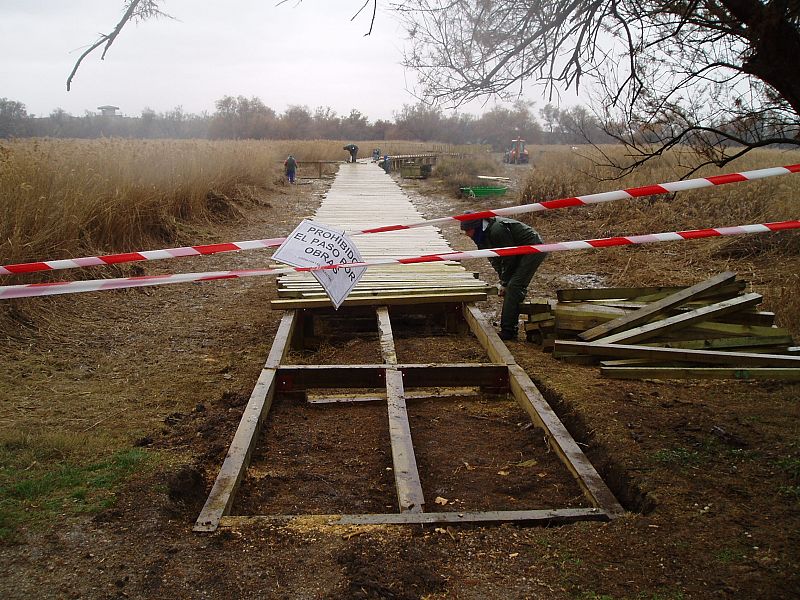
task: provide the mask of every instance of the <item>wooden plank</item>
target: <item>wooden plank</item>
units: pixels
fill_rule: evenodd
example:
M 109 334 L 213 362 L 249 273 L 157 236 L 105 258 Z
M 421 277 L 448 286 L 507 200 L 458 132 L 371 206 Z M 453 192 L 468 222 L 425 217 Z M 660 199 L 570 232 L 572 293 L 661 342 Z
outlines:
M 281 365 L 277 375 L 278 389 L 288 391 L 321 388 L 377 389 L 385 387 L 385 372 L 387 368 L 396 368 L 402 372 L 404 377 L 403 381 L 406 388 L 452 387 L 457 386 L 476 386 L 496 388 L 508 388 L 508 374 L 503 365 L 494 363 L 443 363 L 431 364 L 322 365 Z
M 487 300 L 488 294 L 483 291 L 471 291 L 473 292 L 439 294 L 431 293 L 409 294 L 393 296 L 380 294 L 373 296 L 348 298 L 343 302 L 343 306 L 407 305 L 432 303 L 437 302 L 474 302 Z M 331 301 L 327 298 L 299 299 L 279 299 L 270 301 L 270 307 L 274 310 L 280 310 L 323 307 L 331 305 Z
M 270 408 L 274 395 L 277 372 L 276 368 L 287 353 L 296 320 L 296 311 L 288 311 L 282 318 L 266 362 L 251 395 L 222 466 L 204 506 L 193 527 L 194 531 L 207 532 L 216 530 L 222 517 L 229 512 L 237 489 L 246 470 L 262 424 Z
M 476 337 L 481 345 L 487 352 L 491 361 L 497 364 L 515 364 L 515 359 L 508 349 L 491 326 L 489 326 L 480 310 L 473 304 L 466 304 L 464 307 L 464 316 L 472 332 Z
M 519 365 L 509 365 L 511 392 L 520 405 L 529 415 L 534 423 L 544 431 L 550 446 L 570 471 L 587 497 L 593 505 L 603 509 L 612 517 L 621 516 L 624 510 L 583 452 L 571 436 L 563 424 L 525 372 Z
M 706 322 L 695 323 L 683 331 L 690 333 L 701 333 L 706 336 L 713 335 L 724 337 L 736 336 L 753 337 L 782 337 L 790 334 L 785 328 L 770 327 L 751 325 L 734 324 L 705 321 Z
M 435 400 L 440 399 L 444 400 L 458 398 L 474 397 L 482 394 L 477 387 L 460 387 L 445 389 L 439 388 L 430 390 L 414 391 L 405 391 L 405 400 Z M 304 400 L 311 405 L 343 404 L 354 403 L 385 403 L 387 400 L 385 395 L 363 394 L 350 393 L 346 394 L 330 394 L 323 396 L 310 396 Z
M 800 381 L 800 368 L 719 368 L 661 367 L 644 366 L 636 367 L 600 367 L 601 375 L 605 377 L 620 379 L 723 379 Z
M 590 502 L 604 511 L 612 518 L 623 514 L 624 510 L 567 430 L 526 373 L 515 361 L 513 357 L 476 307 L 470 305 L 465 307 L 465 315 L 474 333 L 491 357 L 498 362 L 507 365 L 510 381 L 511 391 L 518 403 L 529 415 L 533 423 L 543 430 L 551 447 L 574 477 Z M 504 347 L 506 352 L 501 352 L 497 345 Z
M 784 355 L 699 350 L 666 348 L 637 345 L 611 344 L 599 344 L 595 342 L 581 342 L 556 340 L 555 347 L 559 352 L 577 353 L 620 358 L 640 358 L 656 360 L 729 365 L 748 367 L 752 366 L 795 367 L 800 366 L 800 356 Z
M 559 301 L 604 300 L 641 299 L 657 300 L 685 289 L 685 286 L 663 286 L 659 287 L 640 287 L 590 288 L 582 288 L 557 290 L 557 297 Z M 701 296 L 706 297 L 723 294 L 735 295 L 746 287 L 746 281 L 735 281 L 727 285 Z
M 584 341 L 591 341 L 624 330 L 640 325 L 672 308 L 677 307 L 693 299 L 703 293 L 717 289 L 734 280 L 737 275 L 732 272 L 724 272 L 705 281 L 679 291 L 633 312 L 597 326 L 581 333 L 577 336 Z
M 401 513 L 412 512 L 423 512 L 425 503 L 420 481 L 410 429 L 404 396 L 403 375 L 398 369 L 386 369 L 386 378 L 387 402 L 390 435 L 394 473 L 398 503 Z
M 756 305 L 762 301 L 762 295 L 750 293 L 678 315 L 607 336 L 595 339 L 592 343 L 604 344 L 623 343 L 631 343 L 654 337 L 667 332 L 688 327 L 694 323 L 740 310 L 744 308 Z
M 403 379 L 403 373 L 396 368 L 397 360 L 390 317 L 388 308 L 384 306 L 376 309 L 380 339 L 381 353 L 384 362 L 394 367 L 385 369 L 388 421 L 393 463 L 393 471 L 400 513 L 413 512 L 423 512 L 425 504 L 417 466 L 406 406 Z
M 397 359 L 391 323 L 388 308 L 384 306 L 376 308 L 376 313 L 378 321 L 379 341 L 383 362 L 387 364 L 397 365 Z
M 546 525 L 563 524 L 581 521 L 608 521 L 611 517 L 601 509 L 593 508 L 580 508 L 504 511 L 466 512 L 442 512 L 387 514 L 280 515 L 232 516 L 224 517 L 219 526 L 227 528 L 261 527 L 270 525 L 291 523 L 308 527 L 389 525 L 481 523 L 517 523 Z
M 779 347 L 788 346 L 793 343 L 793 338 L 788 335 L 773 337 L 763 337 L 759 336 L 690 340 L 680 340 L 643 343 L 639 345 L 648 346 L 685 349 L 697 349 L 706 350 L 740 348 L 773 347 Z

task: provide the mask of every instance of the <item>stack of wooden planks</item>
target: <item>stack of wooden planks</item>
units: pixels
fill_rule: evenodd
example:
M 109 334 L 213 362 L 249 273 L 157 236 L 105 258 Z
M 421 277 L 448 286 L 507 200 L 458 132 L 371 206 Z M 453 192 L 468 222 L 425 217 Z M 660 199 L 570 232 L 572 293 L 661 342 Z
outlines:
M 557 300 L 539 299 L 524 303 L 525 329 L 529 341 L 539 342 L 556 357 L 568 361 L 591 364 L 600 362 L 602 375 L 609 377 L 633 379 L 648 378 L 669 379 L 712 378 L 800 380 L 800 352 L 788 331 L 774 325 L 774 313 L 757 310 L 763 298 L 758 294 L 745 292 L 746 282 L 737 279 L 734 273 L 726 272 L 689 287 L 571 289 L 558 291 Z

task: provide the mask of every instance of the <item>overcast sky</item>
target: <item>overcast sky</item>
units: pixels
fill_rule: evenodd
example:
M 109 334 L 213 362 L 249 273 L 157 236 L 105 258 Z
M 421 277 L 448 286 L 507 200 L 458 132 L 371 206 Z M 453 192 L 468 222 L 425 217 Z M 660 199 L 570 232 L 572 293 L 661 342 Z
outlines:
M 177 20 L 160 19 L 126 27 L 102 62 L 97 51 L 84 60 L 68 93 L 64 84 L 78 56 L 103 33 L 109 33 L 122 15 L 123 0 L 0 0 L 0 96 L 24 103 L 29 113 L 44 116 L 59 107 L 78 117 L 105 104 L 117 105 L 123 115 L 138 116 L 146 106 L 160 113 L 181 106 L 187 113 L 214 112 L 214 102 L 225 95 L 257 97 L 280 113 L 289 105 L 328 106 L 344 116 L 356 107 L 371 120 L 392 118 L 393 112 L 417 101 L 407 90 L 414 88 L 413 76 L 401 67 L 404 31 L 389 13 L 379 13 L 371 36 L 365 37 L 371 14 L 366 11 L 353 22 L 349 21 L 364 0 L 292 0 L 279 7 L 276 0 L 166 0 L 162 8 Z M 483 109 L 473 104 L 462 111 L 477 114 Z M 547 103 L 539 96 L 528 96 L 540 107 Z

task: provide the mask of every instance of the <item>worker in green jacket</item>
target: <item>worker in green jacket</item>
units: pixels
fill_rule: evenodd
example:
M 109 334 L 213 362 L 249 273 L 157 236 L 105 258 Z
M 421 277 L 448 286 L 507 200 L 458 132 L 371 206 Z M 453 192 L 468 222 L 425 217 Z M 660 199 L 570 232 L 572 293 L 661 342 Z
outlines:
M 516 340 L 520 310 L 520 304 L 525 298 L 529 284 L 535 272 L 546 257 L 545 253 L 530 254 L 489 258 L 490 262 L 500 278 L 499 295 L 504 298 L 501 316 L 500 338 L 504 340 Z M 486 249 L 541 244 L 543 239 L 533 228 L 516 220 L 500 217 L 494 217 L 487 219 L 461 221 L 461 228 L 476 244 L 479 249 Z

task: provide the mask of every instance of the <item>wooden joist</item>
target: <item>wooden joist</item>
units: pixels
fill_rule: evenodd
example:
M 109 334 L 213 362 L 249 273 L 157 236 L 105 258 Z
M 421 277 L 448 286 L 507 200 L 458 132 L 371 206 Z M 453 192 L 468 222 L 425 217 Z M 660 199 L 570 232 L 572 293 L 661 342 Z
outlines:
M 222 517 L 229 512 L 242 478 L 246 470 L 262 424 L 271 406 L 276 387 L 277 368 L 288 352 L 290 340 L 295 327 L 296 315 L 295 311 L 287 311 L 282 318 L 269 355 L 249 399 L 227 454 L 210 493 L 193 529 L 198 532 L 208 532 L 216 530 Z
M 309 527 L 340 526 L 407 525 L 432 524 L 487 524 L 510 523 L 550 525 L 573 523 L 579 521 L 607 521 L 616 515 L 611 515 L 599 508 L 577 508 L 507 511 L 453 512 L 406 513 L 396 514 L 277 515 L 239 516 L 225 517 L 220 524 L 221 527 L 234 529 L 239 528 L 280 524 L 290 524 Z
M 391 444 L 395 482 L 400 513 L 412 512 L 417 513 L 423 512 L 425 502 L 420 481 L 406 408 L 403 374 L 397 367 L 397 359 L 388 307 L 378 307 L 377 314 L 381 354 L 384 362 L 390 366 L 385 369 L 385 379 L 390 440 Z
M 610 343 L 566 341 L 558 340 L 555 344 L 555 353 L 565 352 L 571 354 L 587 354 L 595 356 L 625 358 L 644 358 L 656 360 L 744 366 L 800 367 L 800 357 L 784 355 L 680 349 Z
M 533 423 L 542 429 L 550 445 L 571 473 L 593 505 L 600 508 L 612 517 L 620 516 L 624 510 L 567 430 L 525 371 L 518 365 L 497 334 L 474 305 L 467 305 L 464 309 L 470 328 L 494 362 L 508 366 L 511 391 L 521 408 L 527 412 Z
M 612 367 L 601 367 L 601 376 L 619 379 L 723 379 L 749 380 L 767 380 L 800 381 L 800 368 L 752 368 L 718 367 L 712 368 L 633 366 L 616 366 Z
M 478 386 L 496 388 L 508 388 L 507 370 L 493 363 L 432 363 L 430 364 L 365 364 L 343 365 L 280 365 L 277 376 L 278 389 L 282 391 L 290 391 L 320 388 L 342 388 L 372 389 L 384 387 L 384 374 L 387 368 L 394 368 L 402 372 L 404 384 L 407 388 L 431 387 Z

